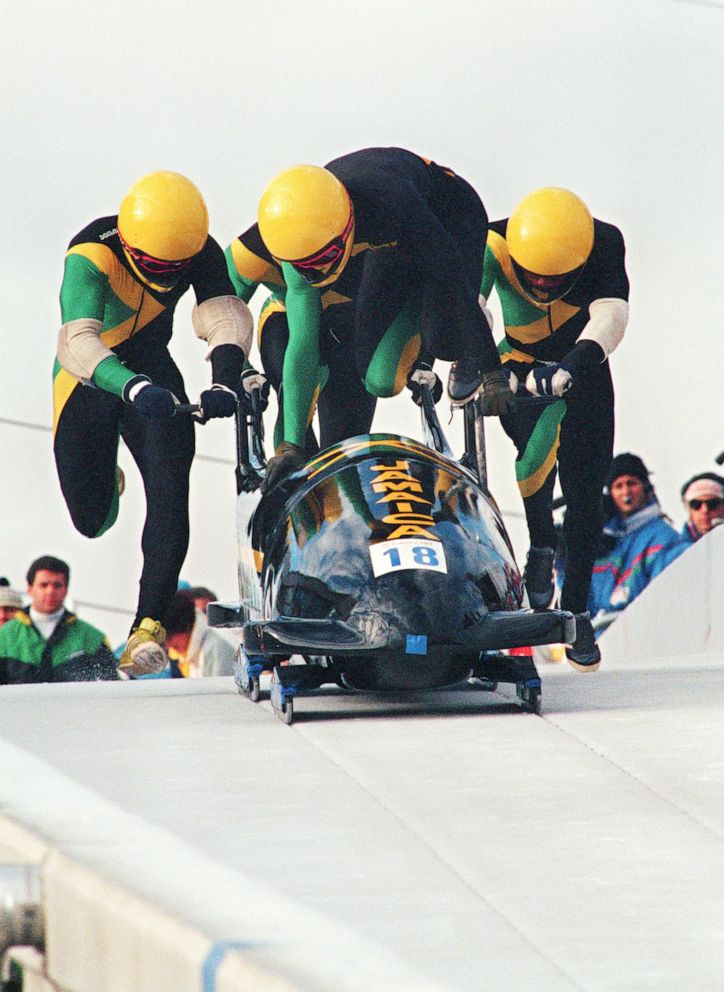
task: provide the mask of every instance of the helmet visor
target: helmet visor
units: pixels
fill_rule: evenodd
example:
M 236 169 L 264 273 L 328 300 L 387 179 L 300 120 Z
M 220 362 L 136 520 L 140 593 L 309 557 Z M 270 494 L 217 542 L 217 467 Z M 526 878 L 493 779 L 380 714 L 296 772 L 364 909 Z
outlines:
M 524 268 L 511 258 L 517 279 L 527 296 L 535 302 L 548 304 L 565 296 L 572 288 L 578 279 L 584 267 L 582 266 L 563 274 L 543 275 L 532 272 Z
M 127 254 L 132 260 L 142 277 L 151 283 L 170 288 L 178 283 L 193 260 L 193 256 L 189 258 L 180 260 L 163 260 L 147 254 L 128 244 L 119 231 L 118 235 L 122 246 Z
M 308 282 L 315 284 L 326 283 L 340 273 L 346 260 L 348 243 L 354 229 L 354 211 L 351 207 L 348 221 L 343 231 L 320 250 L 305 258 L 293 261 L 292 265 Z

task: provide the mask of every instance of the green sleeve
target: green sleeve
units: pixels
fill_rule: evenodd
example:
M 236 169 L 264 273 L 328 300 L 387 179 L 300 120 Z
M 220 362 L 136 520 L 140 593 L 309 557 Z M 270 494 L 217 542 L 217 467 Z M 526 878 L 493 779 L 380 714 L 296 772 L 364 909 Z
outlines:
M 116 355 L 110 355 L 96 367 L 92 377 L 93 384 L 98 387 L 121 398 L 123 389 L 127 382 L 134 378 L 137 374 L 125 367 Z
M 79 254 L 68 254 L 65 260 L 64 275 L 60 293 L 61 314 L 63 323 L 83 318 L 97 319 L 103 322 L 109 283 L 107 275 L 103 272 L 89 259 Z
M 320 291 L 298 274 L 291 265 L 285 262 L 281 266 L 287 287 L 286 306 L 289 331 L 289 340 L 285 354 L 283 369 L 283 405 L 284 439 L 303 448 L 309 418 L 319 381 L 319 327 L 322 308 Z
M 484 257 L 484 264 L 480 292 L 487 300 L 489 297 L 495 283 L 496 276 L 499 266 L 496 258 L 490 247 L 486 245 Z
M 225 255 L 228 272 L 237 296 L 247 303 L 249 302 L 260 283 L 246 278 L 239 273 L 234 262 L 231 249 L 231 244 L 225 249 Z
M 80 254 L 68 254 L 65 261 L 64 276 L 60 292 L 61 314 L 63 323 L 79 319 L 94 319 L 103 322 L 109 293 L 109 283 L 107 275 L 103 272 L 89 259 Z M 120 397 L 124 386 L 136 373 L 127 369 L 115 355 L 110 355 L 96 367 L 92 377 L 93 384 Z

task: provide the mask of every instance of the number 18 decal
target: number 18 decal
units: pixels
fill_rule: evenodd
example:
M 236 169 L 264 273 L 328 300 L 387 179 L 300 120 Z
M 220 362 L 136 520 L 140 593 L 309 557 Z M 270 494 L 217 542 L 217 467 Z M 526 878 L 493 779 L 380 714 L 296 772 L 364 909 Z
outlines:
M 424 569 L 447 573 L 447 566 L 442 543 L 429 540 L 413 538 L 406 538 L 372 544 L 369 548 L 374 576 L 410 569 Z

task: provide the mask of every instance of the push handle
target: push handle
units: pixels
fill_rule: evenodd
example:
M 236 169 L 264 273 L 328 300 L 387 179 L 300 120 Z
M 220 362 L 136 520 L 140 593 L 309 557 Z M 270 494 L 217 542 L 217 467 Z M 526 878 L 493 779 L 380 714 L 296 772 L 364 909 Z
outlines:
M 266 465 L 266 458 L 264 450 L 264 437 L 261 390 L 256 387 L 248 392 L 250 410 L 245 410 L 242 404 L 238 404 L 235 418 L 237 443 L 236 448 L 237 453 L 236 476 L 237 494 L 244 492 L 253 492 L 260 487 Z
M 438 419 L 434 401 L 430 387 L 422 384 L 420 388 L 421 396 L 421 416 L 423 429 L 426 444 L 447 457 L 455 458 L 445 436 Z

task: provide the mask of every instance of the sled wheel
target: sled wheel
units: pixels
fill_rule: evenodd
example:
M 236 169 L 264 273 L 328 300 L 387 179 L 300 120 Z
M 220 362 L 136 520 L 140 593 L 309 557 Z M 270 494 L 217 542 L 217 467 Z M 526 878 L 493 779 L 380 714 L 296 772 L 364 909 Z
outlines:
M 251 701 L 255 703 L 259 701 L 260 695 L 260 681 L 258 677 L 251 677 L 248 689 L 245 693 Z
M 294 715 L 293 706 L 293 698 L 288 698 L 282 703 L 281 708 L 276 710 L 277 715 L 284 724 L 288 726 L 292 724 Z
M 542 703 L 542 697 L 540 689 L 525 687 L 518 693 L 520 700 L 521 709 L 525 712 L 540 715 Z

